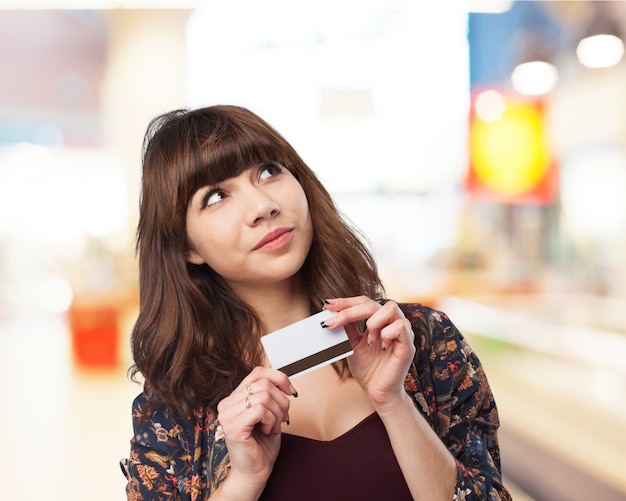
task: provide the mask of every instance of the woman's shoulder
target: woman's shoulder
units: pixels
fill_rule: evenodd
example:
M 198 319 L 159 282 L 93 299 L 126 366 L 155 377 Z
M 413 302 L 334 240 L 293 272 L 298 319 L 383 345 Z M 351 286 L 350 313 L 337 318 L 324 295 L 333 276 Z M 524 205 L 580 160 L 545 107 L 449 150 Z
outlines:
M 416 357 L 422 357 L 422 363 L 431 367 L 438 364 L 445 368 L 451 366 L 462 368 L 470 362 L 476 366 L 481 365 L 464 335 L 458 329 L 450 319 L 447 314 L 430 306 L 417 303 L 401 303 L 399 306 L 409 321 L 415 334 L 415 342 L 417 350 Z
M 382 299 L 376 299 L 381 305 L 393 300 L 409 320 L 414 318 L 419 319 L 425 319 L 434 318 L 438 321 L 441 321 L 441 316 L 445 317 L 444 313 L 438 310 L 433 307 L 421 302 L 402 302 L 389 298 Z
M 413 328 L 416 333 L 423 337 L 423 341 L 429 342 L 433 342 L 438 339 L 453 336 L 459 336 L 458 331 L 445 312 L 438 310 L 433 307 L 420 303 L 398 303 L 399 307 L 406 317 L 411 323 Z
M 409 319 L 416 318 L 425 318 L 427 319 L 433 316 L 438 317 L 442 314 L 432 307 L 422 303 L 417 302 L 413 302 L 409 303 L 397 302 L 398 306 Z
M 217 418 L 216 412 L 209 410 L 198 411 L 188 415 L 176 406 L 167 403 L 161 400 L 148 387 L 134 399 L 132 416 L 134 431 L 131 446 L 130 459 L 121 461 L 122 468 L 130 482 L 134 485 L 150 490 L 165 489 L 159 492 L 173 492 L 177 490 L 187 494 L 194 489 L 213 491 L 225 477 L 229 469 L 228 451 Z
M 218 424 L 216 413 L 210 410 L 204 410 L 195 412 L 191 415 L 186 414 L 181 408 L 162 401 L 147 385 L 142 392 L 134 399 L 132 409 L 132 416 L 134 431 L 134 441 L 150 447 L 157 447 L 161 449 L 176 449 L 182 446 L 185 450 L 189 448 L 189 443 L 195 441 L 196 431 L 214 431 Z

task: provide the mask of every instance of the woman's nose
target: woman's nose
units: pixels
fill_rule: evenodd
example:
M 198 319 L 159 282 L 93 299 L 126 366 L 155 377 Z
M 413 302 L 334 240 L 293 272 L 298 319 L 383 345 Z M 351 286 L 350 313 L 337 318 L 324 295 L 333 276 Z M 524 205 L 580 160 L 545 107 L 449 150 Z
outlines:
M 250 201 L 248 220 L 249 224 L 255 225 L 266 219 L 270 219 L 279 214 L 280 209 L 277 203 L 269 196 L 260 190 L 255 190 L 256 192 Z

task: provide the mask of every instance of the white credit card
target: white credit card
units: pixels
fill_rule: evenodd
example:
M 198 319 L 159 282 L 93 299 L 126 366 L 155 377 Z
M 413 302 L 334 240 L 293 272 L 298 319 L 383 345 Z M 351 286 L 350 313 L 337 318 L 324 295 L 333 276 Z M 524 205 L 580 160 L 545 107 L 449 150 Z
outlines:
M 332 330 L 321 326 L 322 321 L 336 314 L 335 312 L 325 310 L 321 312 L 262 337 L 261 340 L 271 366 L 283 372 L 290 377 L 296 377 L 352 355 L 353 351 L 346 332 L 343 327 Z

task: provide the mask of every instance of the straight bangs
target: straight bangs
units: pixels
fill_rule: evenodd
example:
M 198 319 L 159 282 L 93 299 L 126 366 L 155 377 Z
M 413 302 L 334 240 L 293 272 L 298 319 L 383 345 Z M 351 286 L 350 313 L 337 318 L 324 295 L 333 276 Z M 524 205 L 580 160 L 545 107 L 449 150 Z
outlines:
M 188 159 L 184 164 L 186 165 L 186 178 L 181 180 L 179 191 L 181 199 L 187 205 L 197 190 L 205 186 L 215 185 L 226 179 L 237 176 L 251 166 L 268 161 L 277 161 L 293 172 L 295 168 L 295 153 L 286 141 L 280 135 L 263 123 L 245 120 L 246 117 L 234 117 L 224 114 L 215 114 L 205 113 L 194 118 L 194 112 L 190 112 L 187 118 L 197 122 L 192 129 L 196 136 L 189 138 L 187 151 Z

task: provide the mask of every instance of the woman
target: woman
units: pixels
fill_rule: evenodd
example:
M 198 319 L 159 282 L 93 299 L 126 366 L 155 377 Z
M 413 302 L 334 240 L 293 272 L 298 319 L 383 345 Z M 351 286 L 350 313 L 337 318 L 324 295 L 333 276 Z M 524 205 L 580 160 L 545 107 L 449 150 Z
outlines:
M 130 500 L 249 499 L 296 500 L 510 499 L 501 482 L 496 407 L 480 363 L 463 338 L 445 315 L 420 305 L 402 305 L 380 299 L 384 291 L 373 258 L 354 231 L 342 219 L 326 190 L 286 140 L 255 114 L 236 106 L 217 106 L 191 111 L 177 110 L 157 118 L 149 125 L 144 144 L 142 192 L 138 237 L 141 308 L 132 336 L 135 376 L 141 372 L 147 384 L 133 404 L 134 435 L 130 458 L 121 463 L 128 480 L 127 495 Z M 286 375 L 269 367 L 260 342 L 262 336 L 319 312 L 323 308 L 335 314 L 324 323 L 331 328 L 345 327 L 355 354 L 290 381 Z

